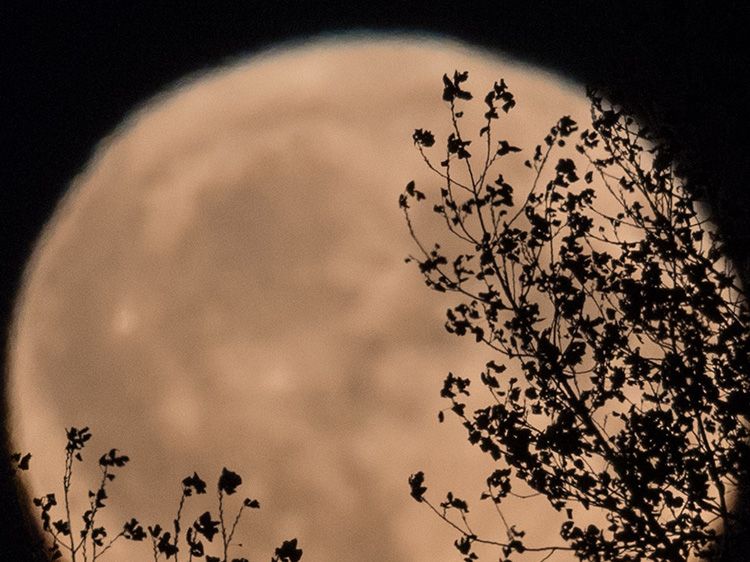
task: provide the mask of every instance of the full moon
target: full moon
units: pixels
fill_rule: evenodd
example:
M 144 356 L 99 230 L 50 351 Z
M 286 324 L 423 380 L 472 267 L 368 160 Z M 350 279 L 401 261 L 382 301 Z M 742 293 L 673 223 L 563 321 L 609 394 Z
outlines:
M 451 300 L 426 288 L 418 271 L 403 260 L 413 249 L 396 199 L 410 179 L 426 190 L 438 183 L 411 143 L 414 128 L 427 128 L 444 137 L 451 122 L 441 95 L 441 75 L 468 69 L 475 98 L 502 77 L 516 96 L 518 107 L 500 125 L 503 136 L 526 151 L 508 156 L 503 175 L 524 178 L 523 161 L 562 114 L 586 121 L 589 107 L 582 90 L 553 75 L 451 41 L 417 37 L 345 36 L 287 45 L 187 79 L 137 109 L 97 147 L 48 224 L 28 264 L 14 319 L 10 369 L 11 432 L 16 449 L 34 454 L 27 482 L 33 496 L 61 489 L 66 427 L 90 426 L 94 435 L 74 473 L 74 509 L 80 514 L 87 506 L 86 490 L 98 485 L 97 457 L 115 446 L 132 459 L 111 485 L 105 521 L 114 530 L 133 515 L 146 524 L 172 522 L 184 477 L 196 472 L 213 486 L 223 465 L 243 475 L 242 494 L 259 499 L 263 508 L 243 518 L 233 556 L 267 560 L 283 539 L 298 537 L 306 561 L 425 562 L 457 560 L 454 531 L 409 496 L 407 476 L 422 469 L 436 494 L 451 490 L 471 501 L 478 529 L 501 541 L 505 535 L 492 509 L 482 512 L 478 496 L 492 464 L 467 442 L 464 429 L 450 416 L 440 425 L 436 413 L 447 405 L 438 395 L 447 371 L 474 376 L 489 357 L 482 347 L 443 332 L 444 312 Z M 527 531 L 530 544 L 560 544 L 559 526 L 541 503 L 539 512 L 505 513 Z M 120 541 L 104 560 L 148 559 L 151 546 Z M 186 508 L 194 519 L 204 508 L 200 498 Z

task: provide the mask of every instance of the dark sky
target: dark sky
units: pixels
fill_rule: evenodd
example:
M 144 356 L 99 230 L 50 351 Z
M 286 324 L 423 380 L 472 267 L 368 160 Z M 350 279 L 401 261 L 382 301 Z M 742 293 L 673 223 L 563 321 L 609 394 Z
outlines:
M 681 143 L 692 179 L 706 182 L 737 262 L 750 263 L 750 192 L 746 178 L 750 177 L 749 61 L 747 44 L 750 9 L 738 2 L 516 2 L 504 1 L 486 2 L 273 2 L 238 1 L 235 5 L 207 1 L 200 7 L 166 7 L 119 2 L 121 8 L 102 7 L 113 3 L 75 2 L 44 3 L 43 7 L 15 7 L 11 1 L 0 6 L 0 127 L 4 147 L 0 179 L 0 313 L 5 327 L 22 269 L 32 244 L 71 177 L 86 163 L 96 143 L 120 121 L 128 111 L 183 76 L 279 41 L 341 30 L 408 30 L 437 32 L 538 63 L 589 84 L 604 86 L 637 110 L 658 114 L 672 129 L 675 141 Z M 3 499 L 0 511 L 0 542 L 18 544 L 18 512 Z M 0 493 L 8 496 L 4 481 Z

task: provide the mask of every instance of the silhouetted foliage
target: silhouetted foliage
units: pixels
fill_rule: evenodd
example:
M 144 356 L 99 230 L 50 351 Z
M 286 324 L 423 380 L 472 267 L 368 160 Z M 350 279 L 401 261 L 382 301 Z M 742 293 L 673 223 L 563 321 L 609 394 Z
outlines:
M 447 310 L 446 330 L 459 336 L 470 336 L 497 355 L 478 376 L 483 396 L 475 393 L 476 380 L 448 373 L 441 394 L 467 431 L 468 439 L 496 462 L 481 499 L 494 503 L 508 538 L 503 541 L 475 535 L 468 521 L 469 504 L 451 493 L 437 506 L 428 499 L 423 472 L 410 477 L 411 494 L 460 533 L 455 545 L 465 561 L 476 560 L 475 543 L 496 544 L 506 561 L 516 552 L 570 550 L 583 561 L 686 561 L 690 555 L 710 556 L 722 547 L 720 533 L 731 534 L 737 522 L 731 508 L 748 468 L 748 317 L 744 293 L 731 266 L 723 257 L 721 236 L 711 222 L 698 214 L 699 193 L 685 191 L 667 146 L 635 120 L 590 90 L 591 124 L 583 132 L 569 116 L 562 117 L 526 161 L 528 184 L 518 191 L 496 168 L 519 149 L 506 140 L 493 138 L 495 122 L 517 103 L 503 80 L 494 84 L 485 97 L 484 126 L 477 132 L 484 145 L 478 157 L 460 125 L 464 114 L 459 105 L 473 97 L 465 87 L 467 72 L 444 76 L 443 97 L 450 109 L 451 128 L 443 156 L 428 157 L 436 142 L 432 132 L 417 128 L 412 139 L 427 165 L 441 179 L 439 189 L 425 194 L 410 182 L 398 200 L 419 253 L 406 260 L 416 262 L 428 288 L 460 295 L 460 302 Z M 500 508 L 508 496 L 524 497 L 529 488 L 566 517 L 560 528 L 561 545 L 529 546 L 522 531 L 507 522 Z M 445 228 L 447 239 L 428 244 L 418 237 L 412 205 L 429 202 Z M 554 156 L 572 141 L 578 154 Z
M 113 448 L 99 458 L 98 464 L 101 471 L 101 477 L 97 490 L 87 492 L 90 506 L 82 515 L 80 525 L 71 512 L 70 498 L 74 461 L 83 462 L 82 452 L 92 435 L 88 427 L 80 429 L 73 428 L 66 430 L 67 441 L 63 485 L 63 502 L 59 506 L 56 494 L 50 493 L 33 499 L 33 504 L 39 511 L 41 527 L 48 540 L 36 547 L 40 559 L 56 560 L 64 556 L 72 561 L 93 562 L 100 559 L 120 539 L 136 542 L 151 541 L 151 559 L 157 562 L 162 558 L 179 562 L 181 553 L 188 562 L 203 559 L 207 562 L 248 562 L 249 559 L 229 556 L 237 528 L 245 509 L 260 509 L 258 499 L 244 498 L 232 517 L 227 513 L 226 496 L 234 495 L 243 482 L 240 475 L 224 467 L 218 480 L 216 488 L 218 503 L 215 517 L 211 511 L 206 511 L 197 517 L 191 525 L 183 529 L 183 513 L 188 497 L 207 493 L 207 484 L 196 472 L 182 480 L 182 491 L 175 516 L 170 527 L 156 523 L 145 528 L 138 519 L 130 518 L 115 535 L 96 522 L 97 516 L 106 506 L 108 485 L 116 478 L 116 469 L 123 468 L 130 459 Z M 292 539 L 277 548 L 270 562 L 300 562 L 303 551 L 297 547 L 297 539 Z M 23 455 L 16 453 L 11 456 L 11 468 L 14 474 L 29 469 L 31 454 Z M 205 540 L 219 551 L 217 557 L 208 553 L 209 547 Z M 52 514 L 57 509 L 64 511 L 60 516 Z

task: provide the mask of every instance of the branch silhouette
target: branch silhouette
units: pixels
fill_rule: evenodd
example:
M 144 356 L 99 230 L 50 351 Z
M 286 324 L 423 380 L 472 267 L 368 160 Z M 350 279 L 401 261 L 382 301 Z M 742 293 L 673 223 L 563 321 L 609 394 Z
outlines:
M 477 559 L 474 544 L 496 545 L 507 560 L 514 553 L 571 551 L 582 561 L 686 561 L 689 556 L 714 557 L 738 526 L 732 505 L 748 472 L 748 316 L 744 292 L 730 263 L 723 258 L 723 238 L 711 221 L 698 215 L 701 193 L 684 189 L 668 146 L 654 133 L 590 89 L 591 122 L 583 132 L 570 116 L 561 117 L 524 163 L 528 173 L 522 197 L 502 174 L 503 163 L 522 150 L 507 140 L 494 138 L 496 123 L 513 109 L 517 100 L 502 79 L 485 94 L 484 126 L 477 132 L 482 147 L 476 153 L 462 126 L 465 105 L 471 105 L 467 71 L 443 76 L 443 98 L 449 110 L 451 130 L 438 157 L 435 137 L 430 130 L 416 129 L 412 138 L 426 165 L 436 176 L 439 188 L 421 191 L 411 181 L 398 199 L 417 252 L 406 259 L 416 263 L 428 288 L 460 297 L 447 311 L 446 329 L 455 335 L 472 337 L 495 355 L 477 379 L 448 374 L 441 391 L 450 411 L 460 420 L 470 441 L 496 463 L 480 499 L 492 502 L 508 537 L 504 542 L 476 535 L 469 524 L 468 503 L 450 493 L 438 506 L 428 500 L 422 471 L 410 476 L 411 493 L 460 534 L 454 545 L 467 562 Z M 567 519 L 560 526 L 561 545 L 528 546 L 524 532 L 509 524 L 500 507 L 508 496 L 526 498 L 540 494 Z M 413 209 L 427 203 L 442 221 L 444 240 L 422 240 Z M 575 154 L 568 155 L 567 143 L 574 143 Z
M 92 435 L 88 427 L 80 428 L 72 427 L 66 430 L 65 465 L 63 480 L 63 505 L 59 506 L 56 493 L 49 493 L 33 499 L 33 504 L 39 511 L 41 528 L 46 540 L 32 547 L 37 560 L 57 560 L 64 556 L 72 562 L 94 562 L 101 559 L 121 539 L 134 542 L 150 542 L 150 556 L 153 561 L 168 560 L 193 562 L 202 559 L 206 562 L 249 562 L 245 557 L 230 557 L 229 553 L 234 544 L 235 533 L 245 509 L 260 509 L 258 499 L 244 498 L 232 516 L 227 504 L 228 496 L 234 495 L 243 482 L 240 475 L 224 467 L 216 483 L 217 502 L 216 519 L 211 511 L 206 511 L 197 517 L 192 524 L 183 529 L 184 509 L 190 496 L 207 494 L 207 483 L 196 473 L 183 479 L 179 503 L 171 526 L 156 523 L 145 528 L 135 517 L 126 521 L 116 533 L 97 523 L 97 515 L 107 507 L 109 485 L 116 478 L 117 470 L 125 466 L 131 459 L 114 448 L 97 460 L 101 475 L 98 489 L 88 491 L 89 507 L 80 517 L 80 524 L 71 511 L 70 492 L 75 463 L 83 462 L 82 452 Z M 297 539 L 285 540 L 276 550 L 270 562 L 300 562 L 303 552 L 297 545 Z M 30 469 L 31 454 L 14 453 L 10 458 L 13 475 Z M 218 556 L 209 554 L 213 539 L 219 534 Z M 60 506 L 64 513 L 60 518 L 53 514 Z

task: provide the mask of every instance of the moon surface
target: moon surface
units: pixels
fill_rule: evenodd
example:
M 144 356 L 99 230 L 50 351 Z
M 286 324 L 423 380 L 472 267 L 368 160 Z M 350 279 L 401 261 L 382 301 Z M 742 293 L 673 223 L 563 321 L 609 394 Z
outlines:
M 490 465 L 451 416 L 439 425 L 435 414 L 446 405 L 438 394 L 447 371 L 474 376 L 488 357 L 483 348 L 445 333 L 441 325 L 450 298 L 427 290 L 414 266 L 403 261 L 413 249 L 396 198 L 411 178 L 425 191 L 438 185 L 410 141 L 414 128 L 427 128 L 444 138 L 450 118 L 441 96 L 442 73 L 468 69 L 478 125 L 485 90 L 504 77 L 519 104 L 500 124 L 501 135 L 526 151 L 506 157 L 505 177 L 526 178 L 522 162 L 564 113 L 585 121 L 589 107 L 582 90 L 548 74 L 451 41 L 433 38 L 349 36 L 288 45 L 188 79 L 143 105 L 102 141 L 49 222 L 28 265 L 15 316 L 10 369 L 11 432 L 17 449 L 34 453 L 28 482 L 32 495 L 61 490 L 66 426 L 90 426 L 94 435 L 74 473 L 75 510 L 85 509 L 85 490 L 97 486 L 97 456 L 115 446 L 132 459 L 110 487 L 106 521 L 113 530 L 133 515 L 146 524 L 172 521 L 184 477 L 196 471 L 213 486 L 223 465 L 243 475 L 241 494 L 260 499 L 263 508 L 242 520 L 235 557 L 268 558 L 282 540 L 298 536 L 306 561 L 425 562 L 456 560 L 453 531 L 408 495 L 407 476 L 423 469 L 436 499 L 449 489 L 470 501 L 476 528 L 501 541 L 505 535 L 494 511 L 483 511 L 478 496 Z M 540 511 L 505 512 L 526 531 L 529 544 L 560 544 L 558 525 L 540 503 Z M 105 555 L 111 561 L 149 558 L 150 545 L 125 543 Z M 211 495 L 187 506 L 188 519 L 213 506 Z

